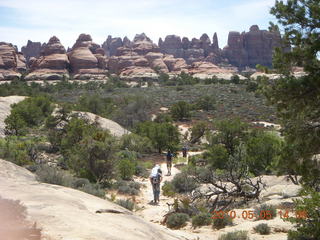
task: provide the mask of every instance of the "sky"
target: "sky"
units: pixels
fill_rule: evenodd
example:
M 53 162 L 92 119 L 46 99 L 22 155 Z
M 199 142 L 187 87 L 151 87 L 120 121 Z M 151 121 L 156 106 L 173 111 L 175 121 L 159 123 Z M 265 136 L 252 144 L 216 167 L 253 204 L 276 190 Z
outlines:
M 91 35 L 95 43 L 102 44 L 110 34 L 114 37 L 122 37 L 126 36 L 133 40 L 135 34 L 143 32 L 157 44 L 160 37 L 164 39 L 167 35 L 175 34 L 181 37 L 198 38 L 206 32 L 212 40 L 213 33 L 217 31 L 220 49 L 226 46 L 229 31 L 249 31 L 250 26 L 256 24 L 262 29 L 267 29 L 270 21 L 276 22 L 274 17 L 268 13 L 276 0 L 0 0 L 0 41 L 12 43 L 20 48 L 26 44 L 28 40 L 47 42 L 51 36 L 57 36 L 65 47 L 71 47 L 81 33 L 86 33 Z

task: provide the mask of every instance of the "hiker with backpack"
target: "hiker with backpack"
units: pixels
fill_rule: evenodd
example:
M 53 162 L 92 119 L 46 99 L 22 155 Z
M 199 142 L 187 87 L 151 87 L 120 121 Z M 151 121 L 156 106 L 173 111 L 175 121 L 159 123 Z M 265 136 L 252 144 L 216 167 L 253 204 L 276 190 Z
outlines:
M 160 184 L 162 180 L 162 172 L 159 165 L 157 164 L 152 170 L 150 176 L 150 181 L 152 185 L 153 191 L 154 200 L 153 203 L 155 204 L 159 203 L 160 191 Z
M 170 176 L 171 174 L 172 162 L 173 154 L 172 154 L 170 149 L 169 149 L 166 155 L 167 168 L 168 174 L 167 172 L 167 176 Z

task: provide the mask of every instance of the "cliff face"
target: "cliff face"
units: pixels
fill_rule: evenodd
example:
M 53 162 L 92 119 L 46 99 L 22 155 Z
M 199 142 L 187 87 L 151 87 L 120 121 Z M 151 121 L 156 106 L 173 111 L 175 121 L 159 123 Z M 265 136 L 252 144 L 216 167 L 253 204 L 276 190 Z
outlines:
M 42 47 L 40 42 L 33 42 L 29 40 L 28 39 L 27 45 L 22 47 L 21 50 L 21 51 L 25 57 L 25 58 L 28 64 L 30 58 L 33 57 L 38 58 L 40 55 L 41 49 Z
M 1 42 L 0 43 L 0 80 L 12 80 L 20 77 L 22 72 L 25 72 L 26 70 L 25 58 L 24 58 L 23 54 L 18 52 L 16 47 L 9 43 Z
M 60 40 L 54 36 L 50 38 L 49 42 L 45 45 L 41 51 L 40 55 L 37 59 L 33 57 L 29 59 L 30 72 L 25 79 L 30 80 L 42 79 L 51 80 L 62 80 L 64 75 L 68 75 L 68 71 L 67 69 L 69 65 L 69 61 L 64 46 L 60 42 Z
M 54 37 L 50 39 L 48 43 L 42 45 L 38 42 L 29 41 L 22 51 L 27 59 L 30 73 L 26 79 L 62 79 L 64 75 L 72 74 L 75 79 L 105 79 L 107 71 L 124 76 L 154 76 L 160 71 L 166 73 L 180 73 L 181 71 L 193 73 L 204 73 L 207 67 L 207 73 L 228 71 L 234 67 L 242 68 L 247 67 L 254 67 L 258 64 L 272 66 L 272 60 L 273 48 L 281 46 L 281 37 L 279 31 L 260 30 L 257 25 L 253 25 L 248 32 L 229 32 L 227 46 L 220 50 L 218 42 L 218 38 L 216 32 L 211 39 L 207 34 L 203 34 L 199 39 L 195 38 L 190 39 L 174 35 L 168 35 L 163 39 L 159 39 L 158 45 L 143 33 L 136 35 L 132 41 L 127 38 L 121 38 L 109 36 L 101 46 L 93 42 L 91 36 L 87 34 L 81 34 L 74 45 L 66 52 L 58 38 Z M 12 79 L 19 76 L 19 72 L 26 70 L 24 58 L 12 44 L 0 43 L 0 79 Z M 217 65 L 225 67 L 220 69 Z
M 279 32 L 272 32 L 264 30 L 260 30 L 257 25 L 252 25 L 249 32 L 244 32 L 240 34 L 239 32 L 230 32 L 228 38 L 228 45 L 223 49 L 222 53 L 223 57 L 227 58 L 230 64 L 234 65 L 238 67 L 246 67 L 244 66 L 254 67 L 258 64 L 268 66 L 272 66 L 272 60 L 273 48 L 281 46 L 281 37 Z

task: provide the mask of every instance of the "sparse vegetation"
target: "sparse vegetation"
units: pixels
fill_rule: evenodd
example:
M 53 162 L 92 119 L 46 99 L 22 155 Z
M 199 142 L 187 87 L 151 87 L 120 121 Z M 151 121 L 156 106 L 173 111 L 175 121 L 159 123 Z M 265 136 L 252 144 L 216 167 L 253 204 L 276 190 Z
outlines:
M 254 212 L 256 217 L 257 217 L 257 220 L 269 220 L 275 218 L 277 214 L 277 210 L 276 209 L 273 205 L 263 204 L 255 208 Z
M 262 235 L 266 235 L 270 234 L 271 229 L 270 228 L 268 225 L 269 224 L 263 223 L 261 223 L 254 227 L 255 232 L 256 232 Z
M 192 226 L 196 228 L 197 227 L 199 227 L 209 225 L 212 223 L 212 215 L 208 213 L 201 213 L 197 215 L 192 217 Z
M 116 201 L 117 204 L 131 211 L 133 211 L 135 206 L 135 203 L 129 199 L 123 200 L 125 199 L 120 199 Z
M 219 240 L 249 240 L 248 233 L 245 231 L 233 231 L 235 232 L 230 232 L 222 235 L 217 239 Z
M 189 220 L 189 216 L 187 214 L 183 213 L 173 213 L 167 218 L 166 225 L 170 228 L 174 229 L 178 229 L 185 226 L 188 220 Z
M 218 229 L 225 228 L 223 227 L 229 226 L 233 224 L 233 219 L 227 214 L 223 214 L 223 215 L 213 219 L 213 228 Z

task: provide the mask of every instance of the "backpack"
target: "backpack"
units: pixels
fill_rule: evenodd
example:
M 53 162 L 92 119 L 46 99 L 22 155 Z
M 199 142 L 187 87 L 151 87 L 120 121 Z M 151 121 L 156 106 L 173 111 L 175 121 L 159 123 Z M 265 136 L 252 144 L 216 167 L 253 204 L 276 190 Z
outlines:
M 157 173 L 157 176 L 152 178 L 152 184 L 158 184 L 160 182 L 159 179 L 160 178 Z

